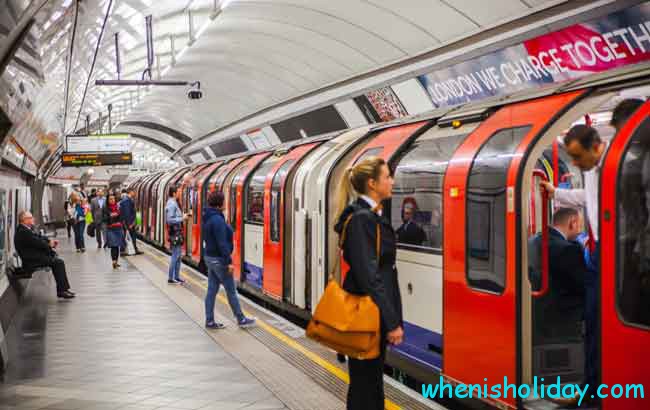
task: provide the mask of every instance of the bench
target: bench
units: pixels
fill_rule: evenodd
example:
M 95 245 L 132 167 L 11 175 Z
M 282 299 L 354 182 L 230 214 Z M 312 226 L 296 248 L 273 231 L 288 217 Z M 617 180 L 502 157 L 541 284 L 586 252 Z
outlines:
M 31 272 L 26 271 L 23 267 L 22 260 L 17 252 L 14 252 L 9 262 L 7 270 L 7 276 L 10 280 L 14 280 L 31 279 L 34 273 L 39 272 L 48 272 L 52 269 L 48 267 L 40 267 Z

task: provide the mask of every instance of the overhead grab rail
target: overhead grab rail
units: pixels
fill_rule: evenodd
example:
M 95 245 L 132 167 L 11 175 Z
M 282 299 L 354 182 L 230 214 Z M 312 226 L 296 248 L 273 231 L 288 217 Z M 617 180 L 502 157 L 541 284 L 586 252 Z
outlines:
M 539 290 L 532 290 L 532 296 L 537 298 L 545 296 L 549 290 L 549 241 L 548 218 L 548 203 L 549 205 L 548 193 L 543 189 L 539 188 L 542 200 L 542 223 L 541 232 L 542 236 L 541 253 L 541 286 Z M 538 178 L 545 182 L 549 182 L 549 179 L 544 171 L 537 169 L 533 171 L 532 177 L 533 187 L 538 187 L 541 185 L 535 183 L 535 178 Z M 533 194 L 532 207 L 532 220 L 533 232 L 535 229 L 535 215 L 534 196 Z

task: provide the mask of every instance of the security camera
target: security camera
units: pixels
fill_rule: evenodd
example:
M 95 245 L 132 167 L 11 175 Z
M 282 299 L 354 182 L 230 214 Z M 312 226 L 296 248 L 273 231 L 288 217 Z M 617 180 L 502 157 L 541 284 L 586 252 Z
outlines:
M 188 92 L 188 98 L 192 100 L 202 99 L 202 92 L 200 89 L 200 83 L 201 82 L 197 81 L 189 85 L 193 86 L 192 87 Z

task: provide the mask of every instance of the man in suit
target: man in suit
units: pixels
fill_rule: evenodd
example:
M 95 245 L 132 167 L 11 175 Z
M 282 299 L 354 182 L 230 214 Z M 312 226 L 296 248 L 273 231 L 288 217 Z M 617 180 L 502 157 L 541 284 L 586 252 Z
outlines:
M 415 213 L 414 206 L 410 203 L 405 203 L 402 216 L 403 224 L 398 228 L 396 232 L 398 239 L 398 243 L 402 243 L 407 244 L 420 246 L 426 241 L 426 235 L 423 229 L 413 220 Z
M 14 238 L 15 247 L 22 261 L 24 270 L 31 273 L 39 268 L 50 267 L 56 283 L 57 295 L 59 298 L 70 299 L 75 297 L 75 293 L 71 291 L 67 275 L 64 261 L 57 256 L 54 250 L 58 246 L 58 241 L 49 239 L 37 233 L 33 229 L 33 217 L 31 213 L 27 211 L 21 211 L 18 216 L 19 225 L 16 230 Z
M 587 267 L 585 261 L 583 247 L 575 241 L 582 231 L 582 220 L 580 212 L 574 208 L 560 208 L 555 211 L 549 233 L 548 255 L 549 259 L 549 289 L 547 295 L 533 300 L 533 311 L 535 327 L 534 344 L 566 343 L 571 339 L 581 339 L 581 329 L 585 311 Z M 540 233 L 529 241 L 529 274 L 534 291 L 541 288 L 541 249 L 542 239 Z M 562 399 L 555 400 L 561 405 L 575 405 L 578 398 Z M 585 350 L 585 376 L 588 381 L 590 365 L 587 363 L 590 357 Z
M 136 239 L 136 216 L 137 212 L 134 200 L 136 193 L 133 188 L 127 190 L 127 196 L 122 199 L 119 203 L 119 207 L 121 216 L 125 230 L 127 230 L 133 243 L 136 256 L 144 253 L 138 250 Z
M 96 193 L 96 197 L 91 200 L 91 211 L 93 218 L 95 228 L 97 244 L 98 244 L 98 249 L 102 248 L 102 243 L 105 242 L 105 232 L 103 220 L 103 210 L 106 205 L 106 201 L 103 189 L 99 189 Z

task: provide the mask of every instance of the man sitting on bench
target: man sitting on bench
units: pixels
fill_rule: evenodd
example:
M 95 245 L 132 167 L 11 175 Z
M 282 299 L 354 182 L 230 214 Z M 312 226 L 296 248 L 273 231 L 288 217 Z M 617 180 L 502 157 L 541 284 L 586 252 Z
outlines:
M 57 291 L 58 298 L 70 299 L 75 297 L 75 293 L 71 291 L 66 272 L 64 261 L 58 257 L 55 251 L 58 241 L 49 239 L 35 232 L 33 228 L 33 217 L 31 213 L 27 211 L 21 211 L 18 216 L 18 220 L 19 224 L 15 232 L 14 241 L 15 247 L 22 261 L 23 268 L 26 272 L 31 273 L 40 268 L 50 267 L 56 283 Z

